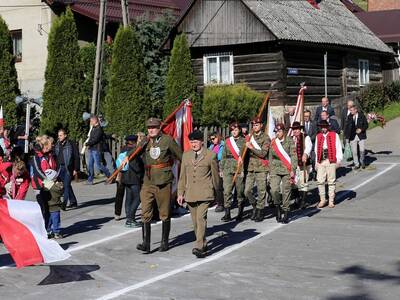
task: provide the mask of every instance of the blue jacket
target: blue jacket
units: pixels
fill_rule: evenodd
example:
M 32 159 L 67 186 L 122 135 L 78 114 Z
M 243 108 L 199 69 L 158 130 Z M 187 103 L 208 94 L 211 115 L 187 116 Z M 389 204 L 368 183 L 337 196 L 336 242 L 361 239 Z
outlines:
M 72 174 L 73 170 L 78 171 L 80 170 L 80 157 L 78 149 L 75 143 L 74 143 L 67 139 L 63 145 L 59 142 L 57 142 L 56 146 L 55 144 L 54 153 L 57 159 L 58 164 L 60 160 L 58 156 L 63 155 L 63 158 L 64 164 L 67 170 Z
M 220 142 L 220 146 L 217 156 L 217 160 L 220 161 L 221 161 L 223 152 L 224 151 L 225 143 L 226 142 L 222 141 Z M 212 151 L 214 147 L 214 144 L 212 144 L 209 146 L 209 150 L 211 150 Z

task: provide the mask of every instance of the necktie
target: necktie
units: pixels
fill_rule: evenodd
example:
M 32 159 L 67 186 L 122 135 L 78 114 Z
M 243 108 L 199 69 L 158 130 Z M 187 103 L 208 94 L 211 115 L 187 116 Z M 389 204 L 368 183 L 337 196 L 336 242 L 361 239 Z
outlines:
M 196 152 L 195 152 L 195 159 L 196 161 L 198 157 L 198 153 Z

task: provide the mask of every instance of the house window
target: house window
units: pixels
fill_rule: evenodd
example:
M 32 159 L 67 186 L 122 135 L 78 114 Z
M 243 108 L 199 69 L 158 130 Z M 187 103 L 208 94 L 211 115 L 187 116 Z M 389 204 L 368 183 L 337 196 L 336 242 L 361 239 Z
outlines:
M 359 62 L 359 85 L 362 86 L 367 85 L 369 82 L 369 61 L 367 60 L 360 59 Z
M 13 50 L 13 55 L 15 56 L 16 60 L 16 62 L 18 62 L 22 61 L 22 30 L 15 30 L 10 32 L 12 38 Z
M 210 84 L 234 84 L 233 67 L 233 57 L 232 53 L 222 53 L 218 54 L 205 55 L 203 58 L 204 83 L 205 85 Z

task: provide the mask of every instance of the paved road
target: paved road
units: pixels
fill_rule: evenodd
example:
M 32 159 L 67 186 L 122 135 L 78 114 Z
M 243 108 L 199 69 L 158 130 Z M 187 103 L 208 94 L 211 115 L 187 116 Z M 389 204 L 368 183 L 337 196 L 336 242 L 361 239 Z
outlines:
M 370 156 L 371 168 L 356 173 L 342 170 L 343 175 L 339 180 L 339 203 L 336 208 L 319 210 L 311 207 L 304 212 L 292 215 L 293 221 L 287 225 L 278 224 L 271 218 L 259 224 L 247 220 L 238 224 L 234 222 L 222 225 L 220 221 L 221 214 L 209 212 L 209 247 L 212 254 L 203 260 L 196 259 L 191 253 L 193 238 L 191 223 L 187 215 L 173 221 L 171 237 L 173 248 L 167 253 L 156 252 L 150 255 L 142 255 L 134 249 L 141 237 L 140 230 L 123 228 L 123 221 L 117 222 L 113 220 L 113 197 L 115 186 L 105 186 L 101 184 L 89 187 L 79 184 L 75 186 L 81 204 L 80 208 L 62 213 L 62 222 L 67 237 L 59 242 L 73 255 L 69 260 L 55 264 L 31 267 L 20 270 L 6 266 L 12 263 L 4 248 L 0 248 L 0 299 L 205 299 L 400 299 L 400 210 L 399 195 L 400 159 L 397 139 L 386 136 L 386 145 L 382 151 L 391 151 Z M 159 247 L 160 225 L 155 223 L 152 228 L 152 249 Z M 370 132 L 370 146 L 380 137 L 382 131 L 377 129 Z M 384 133 L 395 132 L 390 122 Z

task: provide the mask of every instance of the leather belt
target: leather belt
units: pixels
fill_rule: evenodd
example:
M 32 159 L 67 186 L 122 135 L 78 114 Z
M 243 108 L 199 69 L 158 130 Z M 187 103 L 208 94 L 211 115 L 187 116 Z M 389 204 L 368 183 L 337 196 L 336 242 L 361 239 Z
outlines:
M 169 162 L 159 164 L 151 165 L 145 165 L 146 174 L 149 179 L 151 179 L 151 169 L 161 169 L 165 168 L 170 167 L 173 165 L 173 161 L 167 161 Z

